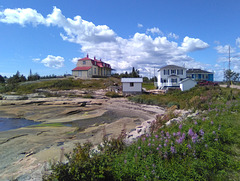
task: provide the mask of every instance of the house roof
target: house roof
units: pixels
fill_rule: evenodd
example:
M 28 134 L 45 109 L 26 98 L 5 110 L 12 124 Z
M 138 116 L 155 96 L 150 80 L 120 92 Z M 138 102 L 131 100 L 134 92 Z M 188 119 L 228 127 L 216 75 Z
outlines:
M 143 82 L 143 78 L 121 78 L 121 82 L 124 83 L 134 82 L 137 83 L 142 83 Z
M 158 70 L 167 69 L 186 69 L 186 68 L 174 65 L 168 65 L 163 67 L 162 67 Z
M 195 73 L 199 73 L 208 74 L 212 74 L 212 72 L 204 71 L 206 70 L 196 69 L 189 69 L 185 72 L 190 74 Z
M 195 81 L 190 78 L 186 78 L 184 79 L 178 83 L 188 82 L 186 81 L 191 81 L 196 83 L 196 81 Z
M 94 65 L 95 65 L 102 68 L 103 67 L 110 68 L 111 70 L 111 65 L 104 62 L 100 59 L 101 60 L 96 59 L 96 57 L 94 57 L 94 59 L 89 58 L 88 53 L 87 56 L 83 58 L 78 60 L 78 61 L 82 61 L 91 60 L 93 66 Z
M 85 71 L 91 69 L 91 65 L 89 68 L 89 66 L 87 67 L 77 67 L 72 70 L 73 71 L 79 71 L 77 70 Z

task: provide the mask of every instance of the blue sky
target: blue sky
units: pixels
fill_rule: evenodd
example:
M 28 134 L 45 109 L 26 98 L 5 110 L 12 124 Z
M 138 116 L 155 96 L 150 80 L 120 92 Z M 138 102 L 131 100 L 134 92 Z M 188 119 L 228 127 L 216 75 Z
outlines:
M 70 72 L 76 65 L 76 60 L 89 54 L 91 58 L 95 57 L 110 64 L 118 72 L 130 71 L 133 66 L 138 69 L 143 76 L 153 76 L 154 67 L 158 68 L 167 64 L 173 64 L 190 68 L 199 68 L 215 72 L 215 80 L 223 80 L 223 69 L 228 68 L 228 47 L 231 46 L 231 69 L 240 73 L 240 1 L 234 0 L 145 0 L 123 0 L 119 1 L 109 0 L 63 0 L 59 1 L 49 0 L 34 1 L 30 0 L 9 0 L 0 2 L 0 75 L 11 76 L 18 71 L 28 77 L 31 68 L 33 73 L 37 73 L 42 76 L 51 74 L 62 75 Z

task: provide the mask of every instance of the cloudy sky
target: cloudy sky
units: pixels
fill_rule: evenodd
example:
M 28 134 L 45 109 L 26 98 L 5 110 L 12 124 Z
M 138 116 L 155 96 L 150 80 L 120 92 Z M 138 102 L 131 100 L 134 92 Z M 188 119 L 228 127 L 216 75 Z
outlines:
M 89 54 L 90 58 L 96 57 L 110 64 L 118 72 L 130 71 L 133 67 L 137 68 L 143 76 L 153 76 L 155 70 L 167 64 L 172 64 L 189 68 L 199 68 L 215 72 L 215 80 L 222 80 L 224 69 L 228 69 L 228 61 L 229 45 L 231 52 L 231 69 L 240 73 L 240 1 L 234 0 L 145 0 L 123 0 L 119 1 L 109 0 L 63 0 L 59 1 L 49 0 L 34 1 L 30 0 L 9 0 L 0 2 L 0 75 L 11 76 L 18 71 L 25 76 L 29 75 L 30 70 L 43 76 L 54 74 L 58 75 L 69 74 L 76 65 L 77 58 L 82 58 Z

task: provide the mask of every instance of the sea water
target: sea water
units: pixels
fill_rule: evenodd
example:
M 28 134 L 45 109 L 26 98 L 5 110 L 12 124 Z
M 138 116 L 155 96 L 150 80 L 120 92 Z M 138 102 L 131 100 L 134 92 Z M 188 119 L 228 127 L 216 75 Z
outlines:
M 36 122 L 35 122 L 31 120 L 22 119 L 8 118 L 0 118 L 0 132 L 2 131 L 6 131 L 19 128 L 28 126 L 38 124 L 40 123 Z

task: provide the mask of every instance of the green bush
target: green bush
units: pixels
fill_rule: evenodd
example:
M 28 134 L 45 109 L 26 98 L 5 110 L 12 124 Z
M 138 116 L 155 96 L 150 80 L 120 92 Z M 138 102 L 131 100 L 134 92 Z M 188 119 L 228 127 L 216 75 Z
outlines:
M 106 93 L 105 96 L 113 98 L 123 97 L 122 96 L 115 92 L 110 91 Z

